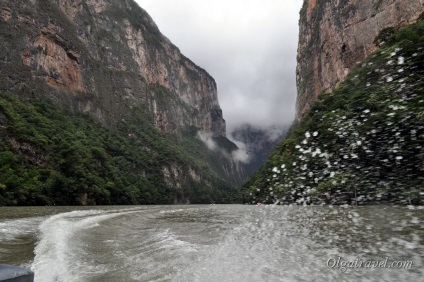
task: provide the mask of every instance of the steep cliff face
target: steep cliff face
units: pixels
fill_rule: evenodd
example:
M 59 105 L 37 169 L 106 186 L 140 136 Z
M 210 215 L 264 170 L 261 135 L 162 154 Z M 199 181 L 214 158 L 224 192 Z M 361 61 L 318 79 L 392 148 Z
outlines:
M 21 166 L 27 162 L 32 172 L 47 167 L 66 178 L 77 179 L 72 173 L 52 161 L 58 156 L 61 145 L 52 140 L 55 134 L 37 127 L 20 132 L 16 127 L 31 126 L 30 115 L 16 109 L 20 107 L 38 116 L 44 114 L 44 101 L 49 101 L 71 121 L 81 114 L 102 127 L 97 130 L 108 130 L 120 142 L 126 144 L 126 150 L 111 149 L 105 140 L 95 134 L 96 129 L 88 126 L 73 133 L 58 127 L 56 134 L 70 134 L 70 140 L 77 135 L 88 144 L 90 140 L 101 147 L 105 154 L 102 158 L 113 160 L 118 157 L 124 159 L 104 169 L 109 170 L 115 166 L 132 175 L 127 177 L 123 175 L 121 184 L 145 183 L 148 187 L 157 186 L 163 195 L 170 194 L 163 202 L 151 196 L 155 193 L 140 194 L 136 202 L 141 203 L 204 202 L 216 201 L 222 191 L 232 192 L 228 187 L 242 184 L 244 174 L 241 165 L 222 150 L 212 152 L 196 137 L 198 132 L 226 140 L 226 127 L 217 97 L 217 87 L 213 78 L 204 70 L 185 57 L 159 30 L 149 15 L 132 0 L 35 0 L 20 2 L 5 0 L 0 3 L 0 115 L 8 122 L 0 127 L 0 153 L 5 150 L 16 156 L 7 159 L 11 162 L 0 164 L 10 167 L 16 166 L 15 172 L 21 169 L 17 159 L 21 159 Z M 80 194 L 81 203 L 128 203 L 132 192 L 117 201 L 107 201 L 101 197 L 97 188 L 77 188 L 75 194 Z M 100 169 L 91 182 L 93 187 L 102 186 L 110 197 L 112 188 L 101 181 L 102 177 L 112 183 L 111 172 L 100 175 Z M 144 160 L 132 172 L 127 169 L 139 162 L 129 155 L 138 156 Z M 82 157 L 81 166 L 91 173 L 96 165 L 85 163 Z M 31 158 L 45 161 L 35 162 L 25 156 L 25 148 L 31 148 Z M 0 180 L 0 187 L 19 187 L 11 180 L 7 185 Z M 49 174 L 39 178 L 47 181 L 52 178 Z M 214 185 L 222 190 L 214 195 Z M 40 119 L 41 124 L 51 124 L 48 120 Z M 33 129 L 34 139 L 26 133 Z M 8 196 L 6 202 L 13 202 L 13 196 Z M 96 160 L 101 167 L 107 162 Z M 69 156 L 63 155 L 61 160 L 65 162 Z M 18 195 L 16 188 L 11 195 Z M 34 141 L 50 140 L 46 143 Z M 63 201 L 62 204 L 76 203 Z M 151 198 L 147 202 L 143 197 Z
M 375 39 L 384 28 L 391 27 L 398 28 L 415 22 L 424 9 L 424 0 L 334 0 L 328 1 L 306 0 L 300 13 L 297 77 L 298 92 L 296 109 L 298 118 L 303 118 L 319 95 L 323 92 L 330 92 L 341 83 L 355 66 L 378 48 L 379 42 Z
M 149 105 L 151 115 L 157 128 L 165 132 L 177 132 L 190 124 L 217 136 L 225 136 L 225 123 L 218 103 L 216 83 L 210 75 L 180 53 L 179 49 L 160 33 L 150 16 L 131 0 L 121 1 L 81 1 L 59 0 L 55 1 L 39 0 L 17 5 L 14 1 L 2 1 L 3 28 L 10 29 L 19 28 L 19 35 L 9 41 L 16 51 L 20 52 L 22 63 L 30 69 L 33 77 L 43 80 L 52 88 L 48 91 L 64 104 L 70 104 L 78 111 L 86 112 L 99 121 L 109 124 L 114 122 L 117 116 L 125 116 L 127 111 L 122 105 L 110 107 L 111 104 L 125 103 L 131 106 Z M 167 96 L 174 99 L 174 107 L 169 107 L 160 101 L 169 97 L 157 97 L 156 92 L 151 90 L 150 86 L 159 86 L 168 90 Z M 4 89 L 10 89 L 11 84 L 16 85 L 17 81 L 7 80 L 0 86 Z M 6 69 L 9 64 L 18 64 L 15 57 L 3 62 Z M 92 99 L 85 99 L 92 94 L 105 105 L 94 103 Z M 75 105 L 74 100 L 75 95 L 86 100 Z

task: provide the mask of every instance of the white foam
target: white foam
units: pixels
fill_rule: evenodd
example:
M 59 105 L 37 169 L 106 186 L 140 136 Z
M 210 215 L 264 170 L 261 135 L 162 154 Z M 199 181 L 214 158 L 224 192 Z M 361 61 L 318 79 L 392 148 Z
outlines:
M 166 210 L 158 212 L 161 214 L 171 214 L 175 213 L 182 212 L 185 210 L 183 209 L 175 209 L 171 210 Z
M 74 237 L 88 229 L 97 227 L 101 221 L 125 214 L 136 212 L 137 211 L 114 211 L 90 210 L 88 211 L 73 211 L 52 216 L 40 224 L 39 229 L 39 241 L 34 251 L 35 255 L 34 262 L 31 269 L 35 272 L 35 282 L 72 281 L 78 281 L 78 275 L 85 274 L 77 269 L 85 266 L 78 266 L 78 256 L 83 255 L 83 251 L 76 246 L 73 241 Z
M 125 257 L 126 262 L 125 264 L 127 268 L 132 270 L 130 274 L 131 278 L 136 281 L 168 281 L 168 279 L 174 276 L 170 273 L 166 274 L 171 269 L 180 269 L 186 266 L 192 257 L 190 257 L 198 252 L 198 245 L 185 241 L 180 238 L 169 229 L 165 229 L 153 234 L 142 247 L 137 249 L 138 253 L 135 255 Z
M 21 236 L 30 235 L 35 233 L 40 222 L 46 218 L 44 217 L 31 217 L 33 218 L 28 218 L 11 220 L 7 220 L 0 223 L 0 241 L 4 242 L 7 241 L 11 241 L 16 239 Z

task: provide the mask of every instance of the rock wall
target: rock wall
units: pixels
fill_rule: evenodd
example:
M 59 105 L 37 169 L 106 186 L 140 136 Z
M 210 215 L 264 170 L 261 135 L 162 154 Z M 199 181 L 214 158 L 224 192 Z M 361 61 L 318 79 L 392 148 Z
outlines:
M 126 128 L 129 132 L 128 137 L 132 137 L 131 129 L 145 130 L 146 135 L 152 134 L 150 124 L 163 133 L 163 142 L 172 146 L 172 150 L 187 140 L 187 132 L 195 132 L 189 137 L 194 139 L 198 131 L 205 132 L 211 136 L 226 139 L 226 128 L 221 109 L 218 102 L 216 82 L 206 71 L 181 54 L 180 50 L 162 35 L 150 16 L 132 0 L 35 0 L 27 1 L 1 0 L 0 5 L 0 92 L 11 93 L 22 101 L 33 101 L 39 98 L 50 100 L 57 107 L 68 112 L 88 116 L 108 129 Z M 215 159 L 209 160 L 209 152 L 201 152 L 197 158 L 216 173 L 211 178 L 222 178 L 238 187 L 245 178 L 241 163 L 223 155 L 215 157 L 220 160 L 219 168 Z M 162 173 L 168 184 L 175 188 L 198 185 L 208 186 L 205 179 L 212 175 L 208 169 L 188 172 L 173 169 L 168 159 L 162 160 L 165 167 L 169 167 L 169 174 L 165 168 Z M 182 151 L 191 150 L 187 144 Z M 184 174 L 196 175 L 190 178 Z M 197 179 L 202 175 L 201 184 Z
M 132 0 L 36 0 L 18 4 L 11 0 L 4 0 L 0 5 L 0 18 L 3 30 L 19 29 L 14 38 L 3 40 L 20 53 L 20 60 L 12 59 L 8 61 L 0 60 L 3 69 L 7 69 L 9 64 L 22 64 L 30 68 L 32 79 L 44 81 L 51 88 L 49 97 L 63 107 L 88 114 L 97 120 L 107 125 L 117 120 L 128 119 L 129 108 L 148 107 L 153 121 L 157 128 L 168 133 L 177 133 L 187 126 L 195 126 L 215 136 L 225 136 L 225 124 L 217 97 L 217 87 L 213 78 L 204 70 L 182 55 L 178 48 L 162 35 L 150 16 Z M 0 88 L 7 89 L 20 83 L 28 83 L 27 77 L 22 77 L 16 81 L 5 81 L 0 84 Z M 154 90 L 159 87 L 164 88 L 163 94 L 170 97 L 159 97 Z
M 55 88 L 60 88 L 71 91 L 84 91 L 84 89 L 79 62 L 79 56 L 78 52 L 74 51 L 71 46 L 67 46 L 67 42 L 55 33 L 55 31 L 44 26 L 41 30 L 41 35 L 37 36 L 33 42 L 31 47 L 26 49 L 22 53 L 22 61 L 25 65 L 30 67 L 34 74 L 32 75 L 44 78 L 49 85 Z
M 331 91 L 343 81 L 354 66 L 378 48 L 376 38 L 383 29 L 387 27 L 398 28 L 415 22 L 424 10 L 424 0 L 330 0 L 326 1 L 306 0 L 300 13 L 297 76 L 298 93 L 296 106 L 297 118 L 300 119 L 307 113 L 311 106 L 320 94 Z

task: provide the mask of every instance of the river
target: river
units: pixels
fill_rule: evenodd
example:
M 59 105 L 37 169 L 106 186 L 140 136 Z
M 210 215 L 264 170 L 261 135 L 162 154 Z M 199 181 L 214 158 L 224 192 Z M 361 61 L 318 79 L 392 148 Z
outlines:
M 0 263 L 24 266 L 32 269 L 35 273 L 35 282 L 66 281 L 185 281 L 220 281 L 397 281 L 424 281 L 424 211 L 423 207 L 375 206 L 352 207 L 348 206 L 256 206 L 234 205 L 190 205 L 186 206 L 119 206 L 97 207 L 0 207 Z

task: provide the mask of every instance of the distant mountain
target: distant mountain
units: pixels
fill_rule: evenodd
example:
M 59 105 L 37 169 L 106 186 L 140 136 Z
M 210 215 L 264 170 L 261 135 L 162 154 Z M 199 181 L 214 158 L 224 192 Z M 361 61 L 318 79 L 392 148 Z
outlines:
M 245 146 L 245 150 L 249 157 L 247 162 L 245 162 L 244 167 L 246 175 L 250 176 L 262 166 L 268 158 L 270 152 L 279 144 L 286 134 L 286 130 L 274 127 L 271 127 L 267 129 L 263 129 L 255 127 L 249 124 L 245 124 L 238 127 L 232 131 L 231 135 L 233 140 L 243 143 Z

